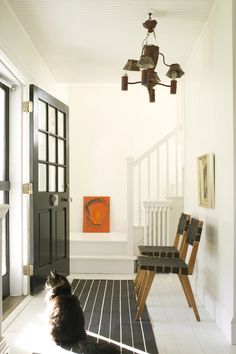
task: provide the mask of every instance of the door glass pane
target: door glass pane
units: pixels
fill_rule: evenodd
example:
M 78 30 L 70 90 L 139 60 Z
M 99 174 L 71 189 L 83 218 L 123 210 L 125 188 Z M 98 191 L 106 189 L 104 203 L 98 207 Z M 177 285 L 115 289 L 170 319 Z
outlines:
M 58 111 L 58 135 L 62 137 L 64 137 L 64 115 L 63 113 Z
M 58 162 L 59 164 L 63 164 L 65 163 L 64 158 L 64 141 L 59 139 L 58 140 Z
M 46 130 L 47 130 L 47 106 L 45 102 L 41 101 L 39 101 L 39 129 Z
M 56 112 L 55 108 L 54 108 L 50 106 L 49 107 L 49 126 L 48 131 L 53 134 L 56 134 Z
M 39 160 L 43 160 L 46 161 L 46 138 L 47 138 L 46 134 L 39 132 L 38 139 L 38 158 Z
M 64 192 L 65 190 L 65 168 L 59 167 L 58 168 L 58 192 Z
M 6 95 L 5 91 L 1 88 L 0 89 L 0 180 L 5 180 L 5 95 Z
M 46 165 L 44 164 L 40 164 L 39 162 L 38 167 L 38 191 L 41 192 L 46 191 L 47 187 L 47 182 L 46 184 L 47 180 L 46 178 L 47 176 L 46 169 Z
M 50 165 L 49 168 L 49 191 L 56 191 L 56 167 Z
M 55 164 L 56 160 L 56 138 L 55 138 L 51 136 L 49 136 L 49 162 L 54 162 Z

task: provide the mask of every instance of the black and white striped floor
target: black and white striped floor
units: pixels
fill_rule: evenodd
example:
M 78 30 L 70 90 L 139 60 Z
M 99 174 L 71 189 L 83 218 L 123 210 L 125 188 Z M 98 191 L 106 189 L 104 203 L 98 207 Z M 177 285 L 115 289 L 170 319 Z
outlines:
M 152 328 L 146 306 L 140 321 L 135 321 L 135 305 L 136 303 L 134 295 L 133 280 L 98 280 L 74 279 L 72 283 L 73 292 L 79 299 L 85 315 L 85 324 L 87 330 L 96 334 L 101 337 L 109 338 L 110 340 L 123 345 L 122 353 L 131 353 L 130 348 L 135 348 L 134 353 L 144 353 L 157 354 L 158 352 Z M 130 349 L 125 349 L 125 346 Z

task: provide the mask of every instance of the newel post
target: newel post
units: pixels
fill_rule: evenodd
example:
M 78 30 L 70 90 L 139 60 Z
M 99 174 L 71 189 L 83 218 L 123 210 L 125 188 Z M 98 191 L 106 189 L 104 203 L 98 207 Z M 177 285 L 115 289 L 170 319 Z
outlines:
M 127 255 L 129 256 L 133 256 L 134 254 L 134 245 L 133 224 L 133 214 L 134 210 L 133 201 L 134 193 L 133 188 L 134 190 L 133 175 L 133 163 L 134 159 L 132 158 L 127 158 Z

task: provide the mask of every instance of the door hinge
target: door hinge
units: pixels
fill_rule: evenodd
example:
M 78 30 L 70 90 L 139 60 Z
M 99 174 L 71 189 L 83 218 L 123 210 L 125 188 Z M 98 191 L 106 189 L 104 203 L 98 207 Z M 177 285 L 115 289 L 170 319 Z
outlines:
M 34 266 L 32 265 L 23 265 L 23 274 L 27 276 L 32 276 L 34 272 Z
M 29 113 L 33 112 L 33 102 L 31 101 L 24 101 L 23 104 L 23 112 Z
M 27 195 L 33 194 L 33 184 L 31 183 L 27 183 L 23 184 L 23 194 L 29 194 Z

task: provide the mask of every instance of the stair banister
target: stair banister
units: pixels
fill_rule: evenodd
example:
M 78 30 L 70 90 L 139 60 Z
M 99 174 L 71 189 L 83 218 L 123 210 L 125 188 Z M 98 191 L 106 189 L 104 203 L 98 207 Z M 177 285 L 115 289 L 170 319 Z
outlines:
M 156 173 L 157 177 L 154 183 L 156 184 L 154 188 L 156 192 L 154 198 L 157 202 L 168 197 L 182 197 L 182 191 L 179 187 L 183 185 L 182 146 L 182 125 L 179 125 L 149 149 L 138 158 L 137 159 L 127 158 L 127 217 L 128 239 L 128 254 L 132 256 L 134 239 L 133 232 L 134 221 L 136 226 L 143 226 L 148 224 L 147 215 L 144 214 L 144 221 L 143 218 L 143 201 L 153 199 L 153 184 L 152 186 L 153 167 L 151 163 L 151 154 L 156 153 Z M 142 177 L 141 164 L 146 160 L 147 167 L 144 178 Z M 138 184 L 134 190 L 134 181 L 135 171 L 136 172 Z M 144 232 L 144 236 L 145 240 L 152 237 Z M 163 184 L 163 173 L 166 182 Z M 145 196 L 142 195 L 145 188 Z M 155 216 L 153 222 L 156 223 Z M 146 186 L 142 188 L 145 182 Z M 134 205 L 134 197 L 136 202 Z

